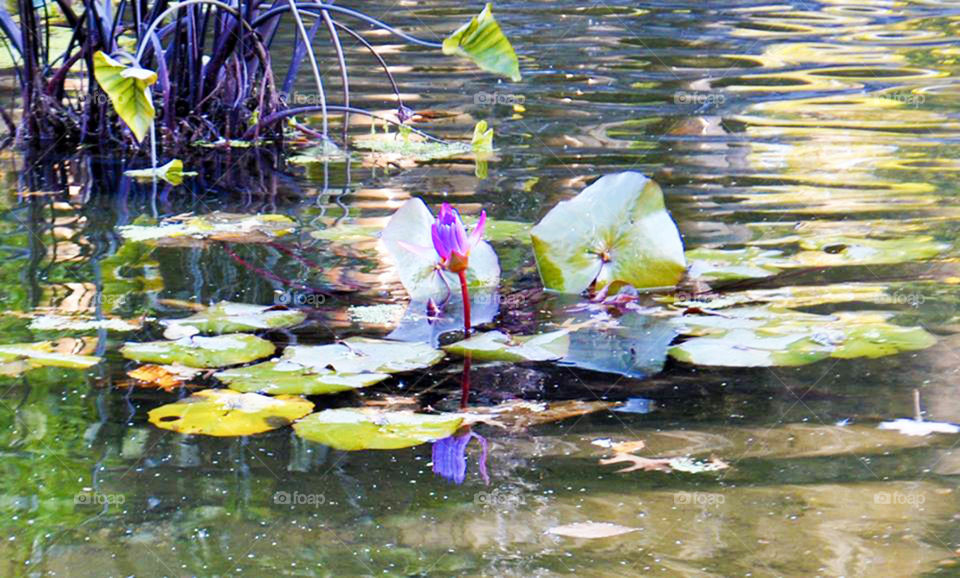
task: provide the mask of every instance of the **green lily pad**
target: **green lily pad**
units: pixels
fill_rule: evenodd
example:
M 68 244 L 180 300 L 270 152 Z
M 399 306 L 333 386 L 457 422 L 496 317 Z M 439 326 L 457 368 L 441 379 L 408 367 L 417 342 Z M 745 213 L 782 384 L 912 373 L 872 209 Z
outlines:
M 168 320 L 162 322 L 167 328 L 166 337 L 174 339 L 185 335 L 184 328 L 193 328 L 198 332 L 219 334 L 291 327 L 302 323 L 306 318 L 306 313 L 273 306 L 264 306 L 223 301 L 184 319 Z
M 158 341 L 139 343 L 127 343 L 119 350 L 125 358 L 137 361 L 162 364 L 181 364 L 189 367 L 206 368 L 214 368 L 250 362 L 271 355 L 276 349 L 271 342 L 253 335 L 238 333 L 208 337 L 197 336 L 181 338 L 175 341 Z
M 799 246 L 804 250 L 790 257 L 791 261 L 796 262 L 798 266 L 815 267 L 827 266 L 895 264 L 932 259 L 948 249 L 948 245 L 935 241 L 933 237 L 925 236 L 880 239 L 839 236 L 825 236 L 803 239 Z
M 570 345 L 570 332 L 565 329 L 552 332 L 528 336 L 509 336 L 499 331 L 481 333 L 464 340 L 445 346 L 446 351 L 462 356 L 470 355 L 474 359 L 485 361 L 507 361 L 512 362 L 557 360 L 566 355 Z
M 296 223 L 286 215 L 272 214 L 262 214 L 256 215 L 215 212 L 206 215 L 198 216 L 179 216 L 165 219 L 158 225 L 143 225 L 137 224 L 119 227 L 118 230 L 124 238 L 134 241 L 148 241 L 163 245 L 175 245 L 189 244 L 193 241 L 211 240 L 242 243 L 261 242 L 269 242 L 292 231 L 296 227 Z
M 602 177 L 571 200 L 560 202 L 530 232 L 540 275 L 546 288 L 567 293 L 579 293 L 594 285 L 597 291 L 610 285 L 613 290 L 624 283 L 639 288 L 673 286 L 681 278 L 686 268 L 683 247 L 676 225 L 665 208 L 661 190 L 655 182 L 636 172 L 624 172 Z
M 310 235 L 314 238 L 334 242 L 352 242 L 376 239 L 382 229 L 380 226 L 364 225 L 349 223 L 341 223 L 337 225 L 311 231 Z
M 522 80 L 515 51 L 492 15 L 492 3 L 487 3 L 484 9 L 468 23 L 460 27 L 443 41 L 442 50 L 445 55 L 458 55 L 468 58 L 485 71 L 509 78 L 515 82 Z
M 731 250 L 700 248 L 687 251 L 685 257 L 690 264 L 689 277 L 694 278 L 701 278 L 709 280 L 722 281 L 767 277 L 775 275 L 781 271 L 779 267 L 772 264 L 772 260 L 777 260 L 783 256 L 781 251 L 751 247 Z
M 219 372 L 215 376 L 235 390 L 260 392 L 274 394 L 327 394 L 370 386 L 388 378 L 389 374 L 426 368 L 435 364 L 444 357 L 444 353 L 424 343 L 405 343 L 357 337 L 353 337 L 336 344 L 317 346 L 288 346 L 280 358 L 256 365 Z
M 89 367 L 100 362 L 101 358 L 94 356 L 80 355 L 60 353 L 56 351 L 55 342 L 46 341 L 34 343 L 23 343 L 0 345 L 0 364 L 16 364 L 20 362 L 24 362 L 22 369 L 30 369 L 36 367 L 56 367 L 80 369 Z M 2 371 L 1 373 L 9 374 L 9 371 Z M 12 365 L 6 369 L 12 369 Z
M 265 396 L 254 393 L 240 393 L 230 390 L 210 389 L 201 391 L 179 401 L 153 409 L 148 414 L 149 421 L 157 427 L 185 434 L 197 434 L 224 437 L 251 435 L 284 427 L 313 411 L 314 403 L 296 396 Z
M 332 447 L 339 450 L 351 451 L 373 449 L 400 449 L 438 440 L 453 435 L 463 423 L 463 416 L 456 414 L 427 415 L 405 411 L 383 412 L 368 408 L 348 408 L 344 409 L 330 409 L 309 415 L 293 425 L 296 434 L 305 439 Z
M 433 298 L 438 301 L 444 299 L 452 292 L 455 299 L 459 297 L 459 279 L 455 274 L 438 269 L 441 261 L 433 247 L 430 228 L 436 219 L 421 199 L 415 198 L 405 202 L 389 220 L 381 235 L 381 241 L 396 266 L 402 284 L 410 296 L 415 299 Z M 499 284 L 500 270 L 497 255 L 487 242 L 481 241 L 470 253 L 467 274 L 468 285 L 472 288 L 493 288 Z
M 197 176 L 198 173 L 190 171 L 183 171 L 183 162 L 179 159 L 174 159 L 159 167 L 133 170 L 128 170 L 123 173 L 127 176 L 139 180 L 150 180 L 157 178 L 167 182 L 175 186 L 182 184 L 184 177 L 193 176 Z
M 936 343 L 936 338 L 920 327 L 904 327 L 888 323 L 891 313 L 849 312 L 830 315 L 818 315 L 782 309 L 758 307 L 724 310 L 722 315 L 685 316 L 677 320 L 681 332 L 696 336 L 670 348 L 669 354 L 679 361 L 700 365 L 734 367 L 801 366 L 830 357 L 847 359 L 861 357 L 875 358 L 927 348 Z
M 150 87 L 158 80 L 155 72 L 134 66 L 126 66 L 101 51 L 97 51 L 93 56 L 94 75 L 97 82 L 108 96 L 117 114 L 130 129 L 138 142 L 143 140 L 150 128 L 155 117 L 155 112 Z
M 380 155 L 390 155 L 414 161 L 427 161 L 436 160 L 474 153 L 488 153 L 493 151 L 493 128 L 487 128 L 487 122 L 481 120 L 476 124 L 471 142 L 445 141 L 429 140 L 402 127 L 398 132 L 373 133 L 369 136 L 356 139 L 353 144 L 358 149 L 367 150 Z

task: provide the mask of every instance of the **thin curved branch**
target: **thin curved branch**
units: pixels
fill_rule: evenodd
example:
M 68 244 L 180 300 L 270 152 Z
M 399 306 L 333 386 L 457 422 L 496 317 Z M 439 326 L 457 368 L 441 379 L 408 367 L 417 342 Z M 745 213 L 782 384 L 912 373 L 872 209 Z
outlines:
M 337 5 L 315 2 L 313 3 L 295 3 L 297 9 L 304 13 L 313 10 L 325 10 L 339 13 L 359 19 L 376 27 L 387 31 L 413 44 L 434 48 L 442 48 L 442 43 L 422 39 L 408 34 L 377 19 L 357 11 Z M 256 27 L 273 17 L 284 12 L 290 11 L 290 6 L 278 6 L 260 15 L 251 22 L 252 27 Z
M 399 106 L 403 106 L 402 96 L 401 96 L 398 85 L 386 62 L 376 50 L 374 46 L 367 41 L 362 35 L 343 24 L 335 21 L 334 25 L 351 35 L 354 39 L 361 43 L 378 61 L 387 76 L 389 81 L 396 96 Z
M 243 138 L 247 141 L 262 128 L 269 126 L 288 117 L 319 111 L 321 107 L 316 105 L 285 109 L 273 113 L 262 119 L 254 126 L 248 129 Z M 347 107 L 336 105 L 328 105 L 328 111 L 358 114 L 379 120 L 395 126 L 403 126 L 408 128 L 416 134 L 435 142 L 444 143 L 449 142 L 418 129 L 386 117 L 381 116 L 367 110 L 354 107 Z
M 340 38 L 328 11 L 323 11 L 322 14 L 336 52 L 341 75 L 344 99 L 344 107 L 349 109 L 350 105 L 350 98 L 349 79 L 343 49 Z M 342 126 L 342 135 L 344 148 L 348 146 L 349 112 L 345 112 Z

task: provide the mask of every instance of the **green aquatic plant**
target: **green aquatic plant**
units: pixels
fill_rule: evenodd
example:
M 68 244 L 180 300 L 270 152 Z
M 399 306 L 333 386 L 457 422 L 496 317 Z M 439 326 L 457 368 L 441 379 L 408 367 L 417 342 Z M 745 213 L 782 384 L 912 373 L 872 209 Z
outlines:
M 680 280 L 686 268 L 683 246 L 677 227 L 665 206 L 662 191 L 654 181 L 636 172 L 622 172 L 601 177 L 571 200 L 560 202 L 530 231 L 539 272 L 545 288 L 565 293 L 580 293 L 588 289 L 613 293 L 626 284 L 641 289 L 673 286 Z
M 285 129 L 302 131 L 308 138 L 330 141 L 329 118 L 333 113 L 343 115 L 343 138 L 346 142 L 350 114 L 376 115 L 367 110 L 351 107 L 350 76 L 342 39 L 348 36 L 375 57 L 393 91 L 400 125 L 414 115 L 404 104 L 396 79 L 374 45 L 352 26 L 359 24 L 392 34 L 407 43 L 466 58 L 485 71 L 520 81 L 519 63 L 516 54 L 493 16 L 491 4 L 442 42 L 418 38 L 354 8 L 334 3 L 254 0 L 239 6 L 218 0 L 148 1 L 132 5 L 81 0 L 78 4 L 57 0 L 58 19 L 50 18 L 51 3 L 16 0 L 18 19 L 0 5 L 0 38 L 6 47 L 4 59 L 19 81 L 24 113 L 16 135 L 25 143 L 78 143 L 137 147 L 148 140 L 188 150 L 193 143 L 263 144 L 284 139 Z M 323 56 L 314 53 L 313 42 L 322 25 L 329 39 L 330 57 L 341 74 L 342 102 L 329 102 L 320 69 Z M 276 68 L 272 53 L 285 36 L 280 21 L 287 16 L 294 26 L 293 57 L 282 79 L 275 78 Z M 309 106 L 290 107 L 288 100 L 294 89 L 300 67 L 305 62 L 311 67 L 316 91 Z M 286 119 L 320 113 L 322 126 L 320 133 L 299 122 L 288 126 Z M 308 28 L 304 22 L 309 18 L 316 22 Z

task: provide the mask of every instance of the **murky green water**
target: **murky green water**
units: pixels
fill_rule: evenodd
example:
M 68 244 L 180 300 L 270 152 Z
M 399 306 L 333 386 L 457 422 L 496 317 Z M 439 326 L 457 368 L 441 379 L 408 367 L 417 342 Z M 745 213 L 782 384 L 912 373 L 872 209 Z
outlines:
M 123 178 L 120 158 L 4 155 L 0 215 L 0 302 L 4 344 L 71 335 L 63 350 L 108 356 L 92 370 L 37 369 L 0 381 L 0 538 L 3 576 L 375 575 L 907 576 L 956 572 L 958 436 L 913 437 L 875 428 L 880 421 L 914 415 L 914 388 L 929 420 L 959 422 L 956 235 L 960 126 L 957 110 L 960 4 L 939 2 L 828 2 L 758 3 L 500 2 L 496 11 L 521 55 L 522 84 L 499 84 L 457 62 L 393 44 L 384 51 L 412 108 L 455 113 L 421 124 L 434 134 L 461 137 L 481 118 L 493 122 L 498 150 L 486 180 L 477 179 L 472 160 L 280 167 L 270 152 L 211 155 L 198 178 L 158 191 Z M 646 377 L 625 377 L 546 364 L 507 367 L 473 364 L 473 403 L 481 407 L 506 399 L 632 401 L 624 407 L 513 432 L 486 425 L 474 429 L 489 439 L 489 486 L 478 475 L 473 447 L 466 482 L 458 487 L 432 475 L 429 445 L 398 451 L 345 453 L 302 442 L 287 428 L 247 438 L 183 437 L 149 425 L 146 411 L 186 395 L 120 388 L 135 365 L 116 354 L 122 341 L 160 338 L 154 324 L 135 334 L 39 332 L 28 328 L 32 312 L 132 318 L 185 316 L 182 302 L 294 303 L 309 311 L 309 321 L 292 331 L 268 334 L 277 343 L 329 343 L 334 337 L 387 334 L 392 324 L 358 320 L 349 307 L 405 303 L 404 292 L 369 239 L 318 240 L 311 233 L 334 225 L 379 226 L 409 196 L 450 201 L 472 215 L 482 206 L 497 219 L 532 222 L 601 174 L 630 169 L 652 175 L 662 186 L 688 247 L 736 248 L 763 240 L 772 248 L 833 236 L 911 239 L 927 236 L 950 247 L 935 258 L 866 265 L 823 258 L 762 281 L 723 286 L 726 292 L 791 287 L 783 304 L 802 308 L 805 288 L 814 312 L 892 310 L 898 323 L 923 326 L 939 338 L 931 349 L 872 360 L 826 360 L 799 368 L 709 370 L 663 360 L 668 340 L 652 329 Z M 136 250 L 116 229 L 138 218 L 214 212 L 289 214 L 300 228 L 274 243 L 201 242 Z M 314 398 L 319 409 L 421 393 L 420 405 L 453 410 L 459 402 L 461 364 L 452 359 L 427 374 L 405 375 L 355 395 Z M 519 242 L 496 243 L 504 268 L 504 291 L 526 305 L 504 309 L 503 325 L 529 331 L 550 320 L 554 305 L 530 291 L 539 285 L 531 251 Z M 609 452 L 591 442 L 645 440 L 643 455 L 714 455 L 733 466 L 719 473 L 616 472 L 623 464 L 599 465 Z M 479 8 L 446 2 L 364 5 L 426 37 L 441 37 Z M 385 84 L 354 46 L 353 99 L 360 105 L 387 111 Z M 586 540 L 544 534 L 550 527 L 585 521 L 616 523 L 639 530 L 613 538 Z

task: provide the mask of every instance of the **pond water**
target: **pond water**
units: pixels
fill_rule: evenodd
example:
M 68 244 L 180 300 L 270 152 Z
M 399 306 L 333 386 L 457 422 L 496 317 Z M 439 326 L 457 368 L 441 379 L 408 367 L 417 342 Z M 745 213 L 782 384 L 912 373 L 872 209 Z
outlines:
M 0 378 L 0 574 L 5 576 L 406 575 L 908 576 L 958 573 L 958 435 L 909 436 L 876 428 L 881 421 L 914 416 L 916 398 L 926 420 L 960 423 L 956 386 L 959 277 L 955 248 L 960 144 L 958 40 L 960 4 L 945 1 L 701 2 L 564 2 L 498 2 L 497 15 L 521 56 L 522 83 L 500 83 L 461 62 L 372 35 L 396 73 L 407 105 L 426 114 L 418 127 L 446 138 L 465 138 L 480 118 L 494 126 L 497 151 L 481 180 L 472 159 L 289 164 L 270 151 L 213 152 L 188 167 L 201 175 L 159 190 L 123 177 L 126 159 L 4 152 L 0 223 L 0 298 L 4 344 L 72 336 L 61 349 L 107 357 L 89 370 L 42 368 Z M 802 266 L 756 280 L 713 283 L 715 292 L 820 313 L 888 311 L 896 324 L 923 327 L 938 339 L 931 348 L 872 359 L 825 359 L 802 367 L 712 368 L 680 363 L 665 356 L 673 334 L 653 325 L 630 329 L 641 352 L 622 375 L 546 363 L 472 366 L 473 405 L 482 407 L 508 400 L 622 402 L 618 407 L 518 430 L 475 425 L 489 445 L 487 485 L 476 467 L 480 446 L 470 446 L 466 481 L 459 486 L 432 475 L 430 445 L 391 451 L 342 452 L 299 440 L 288 427 L 245 438 L 188 437 L 159 429 L 147 422 L 147 411 L 189 394 L 122 388 L 136 364 L 118 355 L 122 342 L 159 339 L 163 329 L 149 322 L 138 332 L 32 330 L 33 314 L 82 314 L 132 320 L 186 316 L 184 304 L 226 301 L 300 307 L 309 317 L 295 329 L 264 334 L 279 345 L 388 334 L 408 299 L 370 237 L 405 200 L 418 195 L 432 205 L 448 200 L 469 216 L 485 208 L 494 219 L 532 223 L 601 175 L 625 170 L 640 171 L 658 180 L 688 249 L 758 247 L 805 253 Z M 294 232 L 263 244 L 240 239 L 169 244 L 126 241 L 118 229 L 140 219 L 215 212 L 286 214 L 298 224 Z M 311 398 L 318 408 L 409 402 L 404 407 L 455 410 L 460 402 L 462 362 L 452 357 L 428 371 L 403 374 L 359 393 Z M 542 295 L 530 245 L 515 238 L 495 242 L 503 267 L 501 326 L 528 333 L 558 323 L 559 299 Z M 426 38 L 442 38 L 481 6 L 445 1 L 364 2 L 365 9 Z M 612 455 L 602 442 L 645 441 L 638 455 L 716 457 L 731 466 L 718 472 L 618 471 L 628 464 L 599 464 Z M 387 112 L 389 88 L 361 49 L 347 41 L 355 104 Z M 547 534 L 552 527 L 586 521 L 633 527 L 629 534 L 593 540 Z M 293 102 L 310 103 L 306 73 Z M 357 135 L 368 132 L 363 118 L 353 118 Z M 331 60 L 331 95 L 339 90 Z

